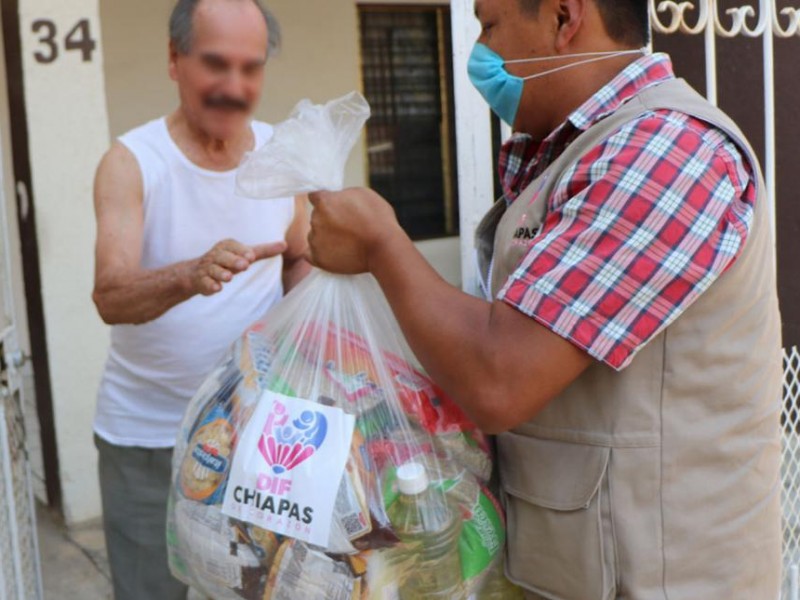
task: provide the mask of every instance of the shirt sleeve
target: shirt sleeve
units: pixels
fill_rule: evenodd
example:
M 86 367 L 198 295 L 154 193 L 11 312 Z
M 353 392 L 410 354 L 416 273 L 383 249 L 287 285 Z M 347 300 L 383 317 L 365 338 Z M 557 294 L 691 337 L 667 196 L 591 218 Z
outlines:
M 678 113 L 657 110 L 637 119 L 585 155 L 565 173 L 549 201 L 547 219 L 521 263 L 499 292 L 499 298 L 618 371 L 627 366 L 640 348 L 676 319 L 733 263 L 742 250 L 752 222 L 756 188 L 751 168 L 727 135 L 703 122 Z

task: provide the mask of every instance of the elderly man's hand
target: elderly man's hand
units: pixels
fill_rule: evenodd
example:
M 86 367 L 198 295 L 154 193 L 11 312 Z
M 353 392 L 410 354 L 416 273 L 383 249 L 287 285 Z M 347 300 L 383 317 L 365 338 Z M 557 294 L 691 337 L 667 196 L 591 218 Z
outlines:
M 288 248 L 284 241 L 248 246 L 232 239 L 228 239 L 219 242 L 200 258 L 188 263 L 192 292 L 208 296 L 220 292 L 225 284 L 229 282 L 238 274 L 247 270 L 253 262 L 280 255 Z
M 392 240 L 406 235 L 397 221 L 392 207 L 379 195 L 370 189 L 360 188 L 350 188 L 339 192 L 328 192 L 322 191 L 309 194 L 309 198 L 314 208 L 312 215 L 309 242 L 312 260 L 315 265 L 333 273 L 354 274 L 370 271 L 376 257 Z

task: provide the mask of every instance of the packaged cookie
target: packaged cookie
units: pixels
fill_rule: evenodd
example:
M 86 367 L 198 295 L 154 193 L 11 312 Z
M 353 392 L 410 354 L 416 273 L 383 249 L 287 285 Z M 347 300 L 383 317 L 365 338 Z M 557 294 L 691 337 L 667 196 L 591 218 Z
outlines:
M 199 421 L 190 436 L 187 451 L 180 467 L 178 487 L 184 497 L 207 504 L 219 504 L 224 494 L 224 483 L 228 473 L 231 455 L 235 441 L 236 433 L 230 417 L 230 404 L 221 402 L 210 405 L 211 409 L 203 413 Z

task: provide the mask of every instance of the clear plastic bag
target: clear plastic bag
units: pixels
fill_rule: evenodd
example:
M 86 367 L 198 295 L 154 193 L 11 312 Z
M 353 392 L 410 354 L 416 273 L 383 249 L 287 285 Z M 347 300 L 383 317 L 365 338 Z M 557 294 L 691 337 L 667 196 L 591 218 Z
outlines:
M 301 100 L 292 111 L 288 119 L 276 125 L 269 141 L 258 150 L 247 155 L 237 171 L 237 190 L 243 196 L 264 199 L 279 198 L 319 190 L 339 190 L 343 187 L 345 164 L 352 148 L 370 114 L 369 105 L 363 97 L 355 91 L 322 105 L 314 105 L 308 100 Z
M 405 341 L 385 298 L 372 275 L 340 276 L 316 270 L 261 320 L 248 328 L 201 387 L 189 405 L 175 447 L 167 535 L 172 573 L 210 597 L 285 600 L 505 597 L 480 593 L 485 581 L 497 581 L 505 533 L 502 511 L 488 487 L 492 467 L 487 439 L 424 372 Z M 279 181 L 294 180 L 295 188 L 248 187 L 261 198 L 294 193 L 314 185 L 288 165 Z M 298 123 L 312 123 L 322 113 L 343 123 L 333 102 L 321 108 L 301 103 L 292 115 Z M 275 166 L 267 152 L 258 152 L 259 164 Z M 346 136 L 353 144 L 357 131 L 329 138 L 329 144 Z M 244 177 L 249 186 L 256 170 Z

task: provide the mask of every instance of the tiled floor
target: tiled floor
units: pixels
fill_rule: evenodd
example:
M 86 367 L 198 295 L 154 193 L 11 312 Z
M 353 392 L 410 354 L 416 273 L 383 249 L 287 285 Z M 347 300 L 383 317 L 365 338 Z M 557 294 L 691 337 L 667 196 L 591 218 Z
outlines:
M 44 596 L 44 600 L 108 600 L 112 598 L 111 588 L 102 530 L 98 522 L 67 531 L 59 516 L 42 506 L 37 506 L 37 524 L 40 550 Z
M 112 590 L 103 534 L 99 521 L 68 530 L 64 525 L 61 517 L 41 505 L 37 505 L 37 528 L 40 547 L 44 600 L 113 600 Z M 209 600 L 199 593 L 190 589 L 186 600 Z

